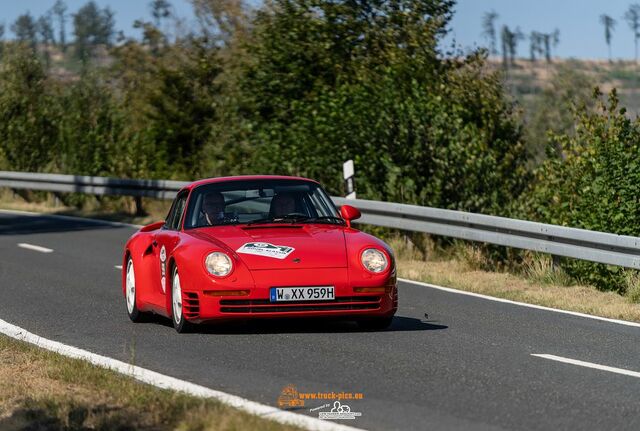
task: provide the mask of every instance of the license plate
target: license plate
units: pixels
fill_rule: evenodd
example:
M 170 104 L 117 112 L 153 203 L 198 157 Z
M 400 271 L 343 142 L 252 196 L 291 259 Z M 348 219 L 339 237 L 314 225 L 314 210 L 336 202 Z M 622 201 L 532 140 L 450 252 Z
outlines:
M 315 286 L 313 287 L 287 287 L 277 288 L 275 287 L 270 289 L 270 302 L 304 301 L 335 300 L 334 286 Z

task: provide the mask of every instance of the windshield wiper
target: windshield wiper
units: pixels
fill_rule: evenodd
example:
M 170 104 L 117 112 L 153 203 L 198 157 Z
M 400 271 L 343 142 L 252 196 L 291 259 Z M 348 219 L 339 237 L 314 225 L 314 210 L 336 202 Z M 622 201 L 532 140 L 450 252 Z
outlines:
M 309 219 L 309 217 L 305 215 L 299 214 L 288 214 L 281 216 L 277 217 L 273 217 L 258 219 L 247 223 L 247 226 L 258 224 L 279 223 L 286 223 L 288 222 L 293 223 L 305 221 Z
M 339 224 L 344 224 L 344 220 L 342 218 L 334 216 L 317 216 L 319 217 L 308 218 L 303 220 L 303 222 L 308 223 L 314 223 L 327 221 L 332 222 L 336 222 Z
M 247 227 L 248 226 L 259 224 L 264 224 L 273 223 L 275 219 L 271 218 L 260 218 L 262 219 L 257 219 L 246 223 Z

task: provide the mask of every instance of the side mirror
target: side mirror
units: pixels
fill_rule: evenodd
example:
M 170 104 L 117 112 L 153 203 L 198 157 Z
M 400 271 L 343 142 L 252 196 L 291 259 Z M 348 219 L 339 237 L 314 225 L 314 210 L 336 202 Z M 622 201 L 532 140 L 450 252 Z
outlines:
M 340 209 L 340 214 L 342 217 L 346 222 L 348 227 L 351 227 L 351 221 L 357 219 L 361 217 L 361 212 L 356 208 L 352 206 L 348 205 L 343 205 Z
M 161 228 L 165 225 L 165 221 L 159 221 L 148 225 L 144 226 L 139 230 L 142 232 L 148 232 L 156 230 Z

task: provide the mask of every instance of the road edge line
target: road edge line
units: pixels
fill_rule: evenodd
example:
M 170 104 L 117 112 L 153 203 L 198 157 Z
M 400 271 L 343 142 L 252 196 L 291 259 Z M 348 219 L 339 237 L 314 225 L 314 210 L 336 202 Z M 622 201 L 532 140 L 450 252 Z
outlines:
M 304 415 L 286 411 L 237 396 L 182 380 L 98 354 L 36 335 L 22 328 L 0 319 L 0 333 L 15 339 L 70 358 L 84 360 L 94 365 L 114 371 L 155 387 L 182 392 L 197 397 L 214 399 L 224 404 L 254 415 L 283 424 L 292 425 L 315 431 L 362 431 L 361 429 L 330 422 Z
M 636 322 L 609 318 L 572 311 L 554 308 L 533 304 L 525 303 L 507 299 L 472 292 L 446 287 L 424 282 L 407 279 L 398 277 L 398 280 L 405 283 L 415 284 L 421 286 L 457 294 L 470 296 L 482 299 L 530 308 L 546 311 L 554 312 L 568 315 L 596 320 L 633 327 L 640 327 L 640 323 Z

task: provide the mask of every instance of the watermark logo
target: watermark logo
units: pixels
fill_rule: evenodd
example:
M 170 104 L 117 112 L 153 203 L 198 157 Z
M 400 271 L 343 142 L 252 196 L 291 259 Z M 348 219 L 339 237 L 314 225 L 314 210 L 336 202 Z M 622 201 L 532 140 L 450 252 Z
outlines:
M 278 399 L 278 408 L 289 408 L 304 407 L 305 403 L 304 399 L 300 397 L 296 387 L 293 385 L 288 385 L 282 389 L 281 393 Z
M 319 418 L 327 420 L 353 420 L 357 417 L 363 416 L 361 412 L 353 412 L 349 406 L 345 404 L 341 404 L 340 401 L 335 401 L 330 411 L 323 411 L 319 412 Z
M 352 420 L 363 415 L 361 412 L 352 411 L 351 407 L 343 402 L 356 402 L 364 398 L 364 394 L 359 392 L 299 392 L 295 385 L 289 384 L 283 388 L 278 398 L 277 403 L 278 407 L 284 409 L 295 409 L 304 408 L 307 401 L 314 405 L 314 402 L 324 400 L 325 404 L 315 407 L 309 409 L 310 413 L 318 411 L 318 417 L 321 419 L 336 420 Z

